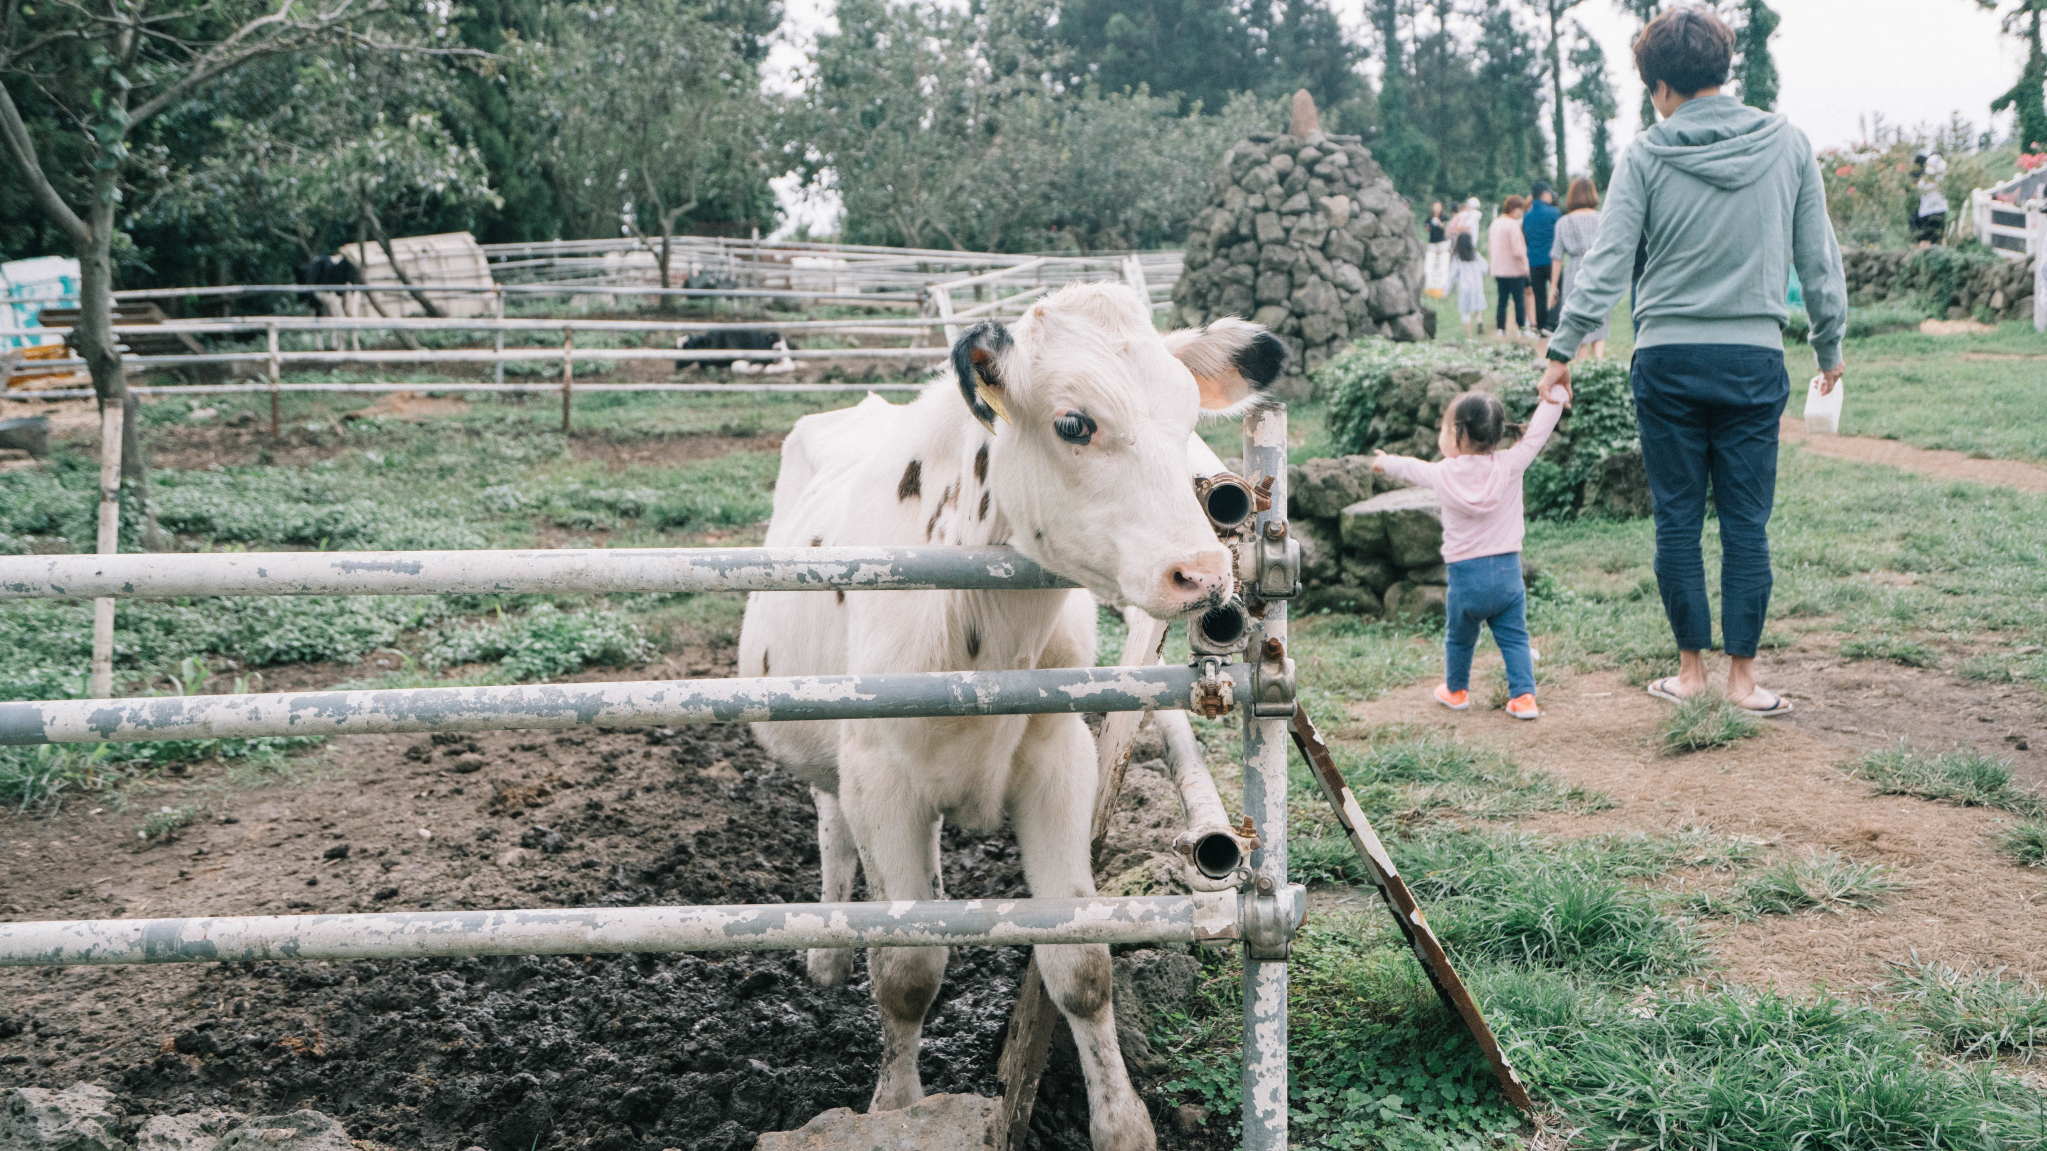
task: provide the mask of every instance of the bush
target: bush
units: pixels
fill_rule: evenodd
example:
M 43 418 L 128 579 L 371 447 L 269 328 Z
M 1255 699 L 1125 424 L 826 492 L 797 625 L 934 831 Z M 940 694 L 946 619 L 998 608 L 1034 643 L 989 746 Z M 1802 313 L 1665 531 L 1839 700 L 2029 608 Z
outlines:
M 1436 346 L 1371 340 L 1358 343 L 1311 374 L 1318 394 L 1328 401 L 1330 434 L 1341 453 L 1364 454 L 1376 449 L 1432 460 L 1439 455 L 1434 443 L 1443 409 L 1462 390 L 1487 390 L 1501 396 L 1510 421 L 1525 422 L 1537 407 L 1539 372 L 1527 349 L 1479 345 Z M 1573 403 L 1523 483 L 1529 516 L 1564 520 L 1588 513 L 1628 517 L 1648 514 L 1647 496 L 1627 365 L 1618 361 L 1585 360 L 1573 366 Z

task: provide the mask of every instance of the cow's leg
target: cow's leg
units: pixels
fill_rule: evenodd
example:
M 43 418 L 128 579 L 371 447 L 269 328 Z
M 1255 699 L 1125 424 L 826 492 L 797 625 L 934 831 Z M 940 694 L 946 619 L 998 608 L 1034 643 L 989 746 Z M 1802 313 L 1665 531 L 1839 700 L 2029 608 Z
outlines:
M 1095 895 L 1090 856 L 1090 827 L 1096 773 L 1094 744 L 1078 715 L 1035 716 L 1017 754 L 1009 794 L 1009 809 L 1033 897 L 1077 898 Z M 1039 945 L 1034 951 L 1048 992 L 1069 1023 L 1082 1062 L 1091 1113 L 1091 1136 L 1095 1151 L 1148 1151 L 1157 1144 L 1148 1112 L 1132 1088 L 1120 1050 L 1112 1009 L 1112 972 L 1107 946 L 1098 945 Z
M 855 837 L 835 795 L 813 787 L 812 793 L 817 813 L 822 878 L 821 901 L 829 903 L 847 902 L 851 899 L 858 861 Z M 819 949 L 807 952 L 807 970 L 811 981 L 821 987 L 836 987 L 844 984 L 850 978 L 853 949 Z
M 842 756 L 840 806 L 857 839 L 871 897 L 892 901 L 936 899 L 940 883 L 935 868 L 936 815 L 905 801 L 903 774 L 882 756 L 860 756 L 857 764 L 850 752 Z M 949 955 L 948 948 L 870 948 L 869 967 L 883 1028 L 883 1057 L 869 1112 L 901 1109 L 925 1098 L 917 1065 L 923 1021 L 939 990 Z

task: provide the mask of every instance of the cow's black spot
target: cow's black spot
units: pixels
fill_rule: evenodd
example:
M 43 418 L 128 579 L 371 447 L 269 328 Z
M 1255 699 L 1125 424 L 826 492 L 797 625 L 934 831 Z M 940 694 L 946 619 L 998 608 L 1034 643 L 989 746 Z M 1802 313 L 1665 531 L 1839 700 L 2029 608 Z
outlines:
M 977 658 L 981 648 L 981 636 L 978 628 L 970 627 L 967 634 L 967 651 L 970 658 Z
M 823 541 L 821 536 L 814 536 L 811 541 L 810 546 L 815 548 L 822 546 Z
M 765 648 L 762 654 L 762 672 L 763 678 L 771 674 L 770 670 L 769 653 Z
M 985 483 L 987 474 L 989 457 L 989 445 L 984 441 L 978 449 L 974 462 L 974 474 L 977 482 Z
M 900 502 L 921 496 L 921 461 L 912 458 L 899 481 L 897 493 Z
M 1233 367 L 1256 388 L 1261 390 L 1269 386 L 1281 373 L 1288 357 L 1288 351 L 1284 343 L 1270 332 L 1260 331 L 1233 356 Z
M 845 602 L 845 594 L 843 589 L 835 588 L 836 602 L 842 606 Z
M 984 488 L 979 503 L 977 517 L 978 520 L 985 521 L 989 510 L 991 493 Z

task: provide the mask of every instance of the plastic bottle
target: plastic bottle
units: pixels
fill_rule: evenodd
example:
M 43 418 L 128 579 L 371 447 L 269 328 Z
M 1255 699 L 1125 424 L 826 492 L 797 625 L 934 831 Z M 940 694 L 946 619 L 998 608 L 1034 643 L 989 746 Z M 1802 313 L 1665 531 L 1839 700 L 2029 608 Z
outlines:
M 1809 383 L 1808 394 L 1804 410 L 1804 416 L 1807 434 L 1838 434 L 1846 380 L 1837 381 L 1829 394 L 1822 394 L 1824 376 L 1816 375 Z

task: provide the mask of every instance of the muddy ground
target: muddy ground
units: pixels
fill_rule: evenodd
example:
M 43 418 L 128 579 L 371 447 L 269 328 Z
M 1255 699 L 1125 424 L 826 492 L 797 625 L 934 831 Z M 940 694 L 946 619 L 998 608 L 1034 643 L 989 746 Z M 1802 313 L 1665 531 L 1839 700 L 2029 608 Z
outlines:
M 341 1119 L 354 1137 L 405 1148 L 745 1151 L 761 1131 L 793 1129 L 828 1107 L 866 1108 L 879 1057 L 879 1032 L 862 955 L 850 986 L 819 990 L 804 979 L 799 953 L 713 954 L 38 969 L 0 972 L 0 1086 L 99 1082 L 120 1094 L 132 1113 L 178 1113 L 206 1105 L 259 1114 L 310 1106 Z M 813 807 L 806 787 L 775 770 L 743 727 L 349 737 L 300 762 L 298 779 L 257 788 L 228 786 L 217 767 L 132 790 L 125 810 L 75 800 L 55 813 L 0 816 L 0 914 L 15 920 L 466 908 L 795 902 L 819 898 Z M 927 1024 L 921 1064 L 926 1090 L 1001 1095 L 994 1066 L 1027 949 L 956 949 Z M 1024 894 L 1019 855 L 1007 835 L 971 836 L 947 829 L 944 858 L 948 895 Z M 1087 1147 L 1085 1092 L 1063 1026 L 1033 1124 L 1036 1148 Z M 1178 1133 L 1138 1046 L 1131 1068 L 1168 1148 L 1209 1145 Z M 168 841 L 137 839 L 138 824 L 159 808 L 203 809 Z M 1163 777 L 1130 793 L 1156 799 Z

